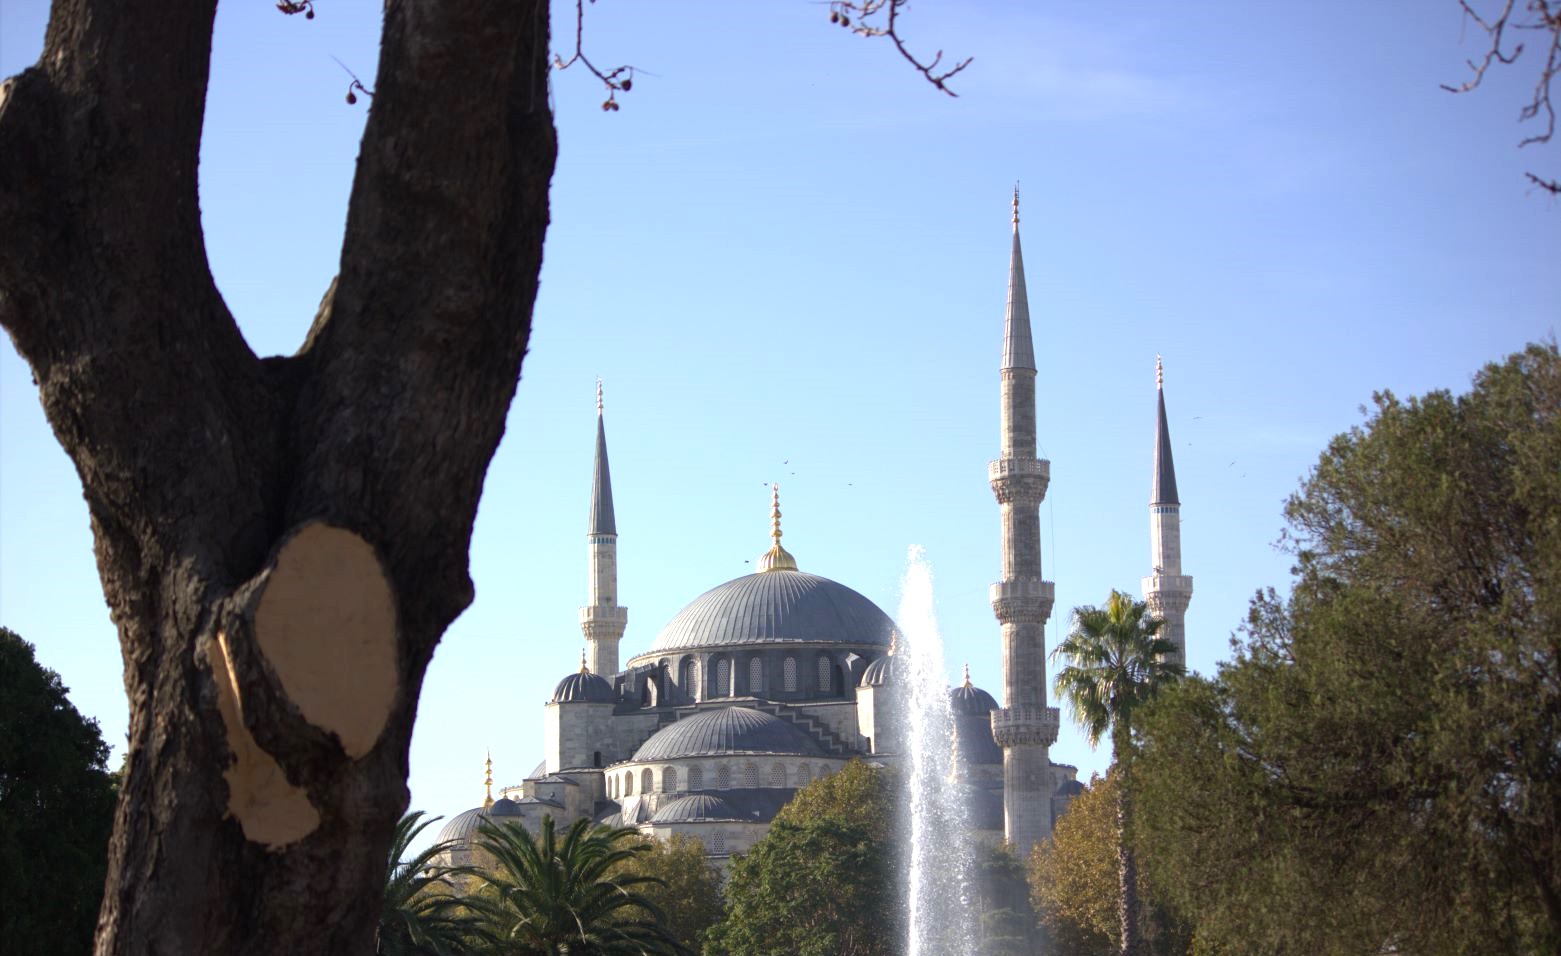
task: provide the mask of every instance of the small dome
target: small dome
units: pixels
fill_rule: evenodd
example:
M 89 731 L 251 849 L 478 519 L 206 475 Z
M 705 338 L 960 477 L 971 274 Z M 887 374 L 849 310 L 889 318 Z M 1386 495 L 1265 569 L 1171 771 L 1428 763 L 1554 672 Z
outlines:
M 967 764 L 1003 764 L 1003 750 L 994 742 L 988 714 L 961 714 L 956 710 L 953 722 L 960 759 Z
M 952 712 L 957 715 L 974 716 L 984 716 L 997 708 L 997 703 L 991 694 L 970 684 L 966 684 L 953 688 L 950 692 L 950 704 Z
M 894 623 L 869 599 L 846 586 L 814 574 L 789 570 L 754 573 L 719 585 L 689 603 L 658 634 L 650 653 L 685 649 L 782 643 L 847 644 L 888 647 Z
M 881 686 L 894 682 L 897 678 L 899 656 L 891 654 L 872 661 L 865 670 L 859 683 L 860 687 L 874 687 Z
M 520 803 L 506 797 L 502 797 L 494 802 L 488 809 L 488 813 L 490 820 L 497 822 L 499 818 L 517 816 L 522 815 L 522 808 Z
M 823 756 L 822 750 L 814 740 L 795 726 L 768 714 L 742 707 L 729 707 L 704 712 L 677 722 L 652 735 L 632 757 L 635 762 L 668 760 L 696 756 L 736 753 L 772 753 Z
M 580 702 L 611 703 L 615 697 L 612 685 L 604 678 L 588 671 L 583 670 L 567 676 L 557 684 L 552 700 L 553 703 Z
M 652 824 L 661 823 L 679 823 L 724 820 L 740 820 L 745 819 L 725 800 L 716 796 L 705 794 L 691 794 L 673 800 L 661 807 L 650 821 Z
M 478 807 L 454 816 L 439 832 L 436 838 L 437 843 L 455 843 L 466 845 L 474 841 L 479 827 L 488 821 L 488 808 Z

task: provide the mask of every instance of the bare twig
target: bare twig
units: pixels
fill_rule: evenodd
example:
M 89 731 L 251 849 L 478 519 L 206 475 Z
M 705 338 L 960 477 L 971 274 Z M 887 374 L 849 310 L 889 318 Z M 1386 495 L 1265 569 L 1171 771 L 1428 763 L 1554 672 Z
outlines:
M 330 57 L 352 78 L 345 98 L 349 105 L 355 104 L 357 100 L 356 92 L 361 92 L 370 98 L 374 97 L 374 92 L 365 86 L 352 70 L 336 57 Z
M 920 72 L 938 89 L 952 97 L 959 95 L 947 86 L 947 82 L 971 64 L 974 58 L 969 57 L 939 71 L 943 58 L 943 51 L 937 51 L 930 61 L 924 62 L 909 50 L 899 32 L 898 17 L 903 7 L 908 6 L 908 0 L 830 0 L 830 21 L 864 37 L 889 37 L 903 57 Z
M 560 55 L 554 54 L 553 69 L 566 70 L 578 62 L 603 83 L 609 93 L 602 105 L 603 111 L 616 111 L 620 108 L 615 95 L 620 92 L 628 93 L 632 88 L 636 67 L 624 65 L 604 71 L 595 66 L 583 51 L 583 40 L 584 0 L 576 0 L 576 26 L 574 51 L 567 60 Z
M 1519 123 L 1544 117 L 1543 130 L 1523 139 L 1518 146 L 1550 142 L 1556 130 L 1556 114 L 1551 95 L 1552 82 L 1561 70 L 1561 0 L 1524 0 L 1521 10 L 1517 0 L 1501 0 L 1501 7 L 1493 16 L 1483 16 L 1471 4 L 1470 0 L 1459 0 L 1464 15 L 1486 33 L 1491 43 L 1481 59 L 1467 61 L 1472 75 L 1460 86 L 1444 84 L 1442 88 L 1454 93 L 1470 92 L 1481 85 L 1489 68 L 1494 64 L 1512 65 L 1524 53 L 1525 44 L 1515 41 L 1508 45 L 1508 31 L 1525 31 L 1543 34 L 1545 51 L 1531 100 L 1519 112 Z M 1527 177 L 1537 185 L 1554 193 L 1559 192 L 1556 180 L 1545 180 L 1531 173 Z
M 276 6 L 283 14 L 290 15 L 303 13 L 306 19 L 313 19 L 315 15 L 313 0 L 278 0 Z

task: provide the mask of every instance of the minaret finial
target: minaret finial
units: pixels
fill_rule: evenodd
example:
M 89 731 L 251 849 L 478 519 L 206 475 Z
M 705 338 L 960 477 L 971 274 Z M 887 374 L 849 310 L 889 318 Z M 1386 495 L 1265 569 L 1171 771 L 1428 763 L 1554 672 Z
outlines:
M 774 483 L 772 488 L 771 529 L 772 546 L 758 561 L 759 571 L 797 570 L 795 559 L 781 546 L 781 513 L 779 505 L 778 483 Z
M 1019 222 L 1019 201 L 1020 197 L 1018 180 L 1016 181 L 1013 192 L 1012 209 L 1012 222 L 1016 227 Z
M 491 807 L 494 802 L 491 793 L 491 789 L 493 781 L 492 774 L 492 769 L 491 750 L 488 751 L 485 763 L 485 796 L 483 804 L 484 808 Z
M 963 687 L 969 688 L 973 687 L 971 679 L 968 662 L 964 664 L 963 672 Z
M 1163 389 L 1163 365 L 1161 355 L 1157 353 L 1156 360 L 1156 383 L 1157 389 Z
M 587 661 L 586 649 L 582 647 L 581 655 L 580 674 L 586 674 L 590 673 Z
M 598 376 L 596 384 L 596 406 L 599 416 L 603 414 L 604 405 L 603 398 L 603 380 Z

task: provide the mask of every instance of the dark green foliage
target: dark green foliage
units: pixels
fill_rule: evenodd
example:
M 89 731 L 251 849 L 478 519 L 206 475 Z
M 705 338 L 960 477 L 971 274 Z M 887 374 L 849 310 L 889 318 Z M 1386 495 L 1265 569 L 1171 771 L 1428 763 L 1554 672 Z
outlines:
M 655 876 L 662 882 L 642 885 L 637 891 L 660 911 L 665 928 L 682 946 L 695 953 L 702 947 L 709 930 L 721 919 L 723 912 L 720 871 L 706 856 L 704 844 L 695 837 L 675 833 L 669 840 L 644 839 L 646 850 L 618 864 L 613 870 L 614 874 Z
M 389 855 L 381 918 L 378 929 L 376 951 L 381 956 L 455 956 L 483 952 L 484 937 L 483 924 L 477 915 L 455 895 L 455 880 L 474 874 L 469 868 L 437 866 L 435 859 L 450 849 L 450 843 L 434 843 L 409 859 L 405 856 L 421 832 L 441 818 L 422 819 L 422 811 L 407 814 L 398 822 Z
M 1005 956 L 1035 953 L 1040 946 L 1040 931 L 1030 899 L 1029 888 L 1024 866 L 1005 845 L 978 847 L 976 853 L 976 875 L 977 907 L 980 919 L 978 930 L 981 956 Z
M 643 892 L 663 882 L 654 876 L 621 872 L 623 865 L 648 850 L 633 828 L 609 828 L 581 818 L 568 828 L 560 841 L 552 817 L 546 816 L 537 837 L 518 824 L 482 827 L 479 845 L 492 861 L 492 868 L 481 873 L 482 889 L 467 901 L 483 912 L 496 956 L 675 956 L 685 952 L 661 924 L 661 914 Z
M 726 956 L 886 956 L 898 952 L 905 929 L 899 912 L 898 881 L 890 864 L 889 847 L 862 824 L 827 815 L 801 824 L 777 819 L 752 851 L 735 859 L 727 889 L 728 918 L 714 929 L 705 953 Z
M 115 811 L 117 780 L 105 769 L 109 751 L 94 720 L 84 717 L 72 706 L 58 674 L 37 663 L 32 645 L 10 630 L 0 626 L 0 902 L 0 949 L 36 955 L 89 953 L 106 875 L 106 854 Z
M 860 760 L 852 760 L 838 772 L 816 780 L 800 790 L 777 814 L 775 822 L 787 822 L 801 826 L 814 819 L 830 817 L 862 826 L 876 841 L 887 842 L 893 839 L 898 811 L 893 800 L 894 774 L 889 769 L 872 767 Z
M 1381 393 L 1368 423 L 1334 439 L 1286 510 L 1297 567 L 1292 596 L 1258 595 L 1235 656 L 1214 680 L 1187 681 L 1147 708 L 1141 727 L 1145 747 L 1134 768 L 1141 813 L 1140 841 L 1148 866 L 1195 926 L 1200 950 L 1215 953 L 1551 953 L 1561 950 L 1561 358 L 1553 345 L 1534 347 L 1480 373 L 1468 396 L 1438 392 L 1405 402 Z

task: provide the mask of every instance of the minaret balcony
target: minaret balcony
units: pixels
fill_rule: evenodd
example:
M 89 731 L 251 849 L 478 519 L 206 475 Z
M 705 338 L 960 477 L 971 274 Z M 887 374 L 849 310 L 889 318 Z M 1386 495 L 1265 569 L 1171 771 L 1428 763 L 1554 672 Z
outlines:
M 1157 594 L 1162 595 L 1185 595 L 1189 598 L 1193 591 L 1193 577 L 1184 575 L 1155 574 L 1142 578 L 1142 590 L 1145 595 Z
M 989 462 L 988 471 L 990 484 L 999 503 L 1039 504 L 1044 498 L 1049 485 L 1050 471 L 1049 461 L 1041 459 L 1005 458 Z
M 1052 707 L 1037 708 L 1021 707 L 993 709 L 990 713 L 991 726 L 994 740 L 1000 747 L 1007 748 L 1015 746 L 1049 746 L 1055 743 L 1059 735 L 1060 715 L 1058 708 Z
M 579 620 L 582 625 L 594 624 L 599 625 L 617 625 L 620 630 L 626 626 L 628 611 L 626 607 L 603 605 L 587 605 L 579 608 Z
M 993 583 L 989 589 L 989 598 L 995 614 L 1001 623 L 1042 623 L 1050 617 L 1054 602 L 1055 586 L 1053 582 L 1032 578 L 1018 578 Z

